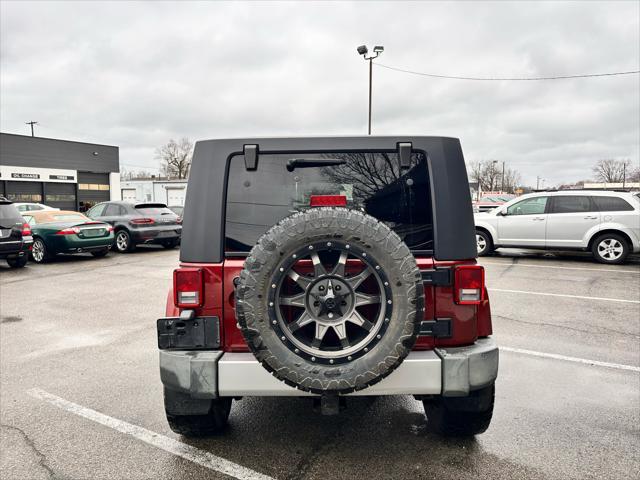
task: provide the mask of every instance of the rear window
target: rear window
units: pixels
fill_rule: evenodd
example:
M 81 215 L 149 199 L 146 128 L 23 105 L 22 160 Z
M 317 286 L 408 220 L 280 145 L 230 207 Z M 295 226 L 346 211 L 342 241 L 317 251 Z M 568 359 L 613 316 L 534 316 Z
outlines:
M 20 214 L 16 208 L 13 204 L 8 204 L 4 203 L 0 205 L 0 220 L 10 220 L 18 222 L 22 218 Z
M 623 199 L 618 197 L 598 196 L 591 197 L 600 211 L 630 211 L 634 208 L 627 202 Z
M 315 195 L 341 195 L 347 198 L 347 207 L 365 212 L 388 225 L 415 251 L 432 250 L 433 246 L 432 213 L 430 201 L 426 156 L 422 153 L 412 153 L 410 169 L 400 172 L 398 153 L 322 153 L 299 153 L 292 154 L 260 154 L 257 171 L 246 171 L 243 155 L 235 156 L 230 162 L 227 192 L 225 235 L 225 250 L 229 252 L 248 253 L 260 236 L 282 219 L 294 213 L 310 208 L 310 196 Z M 298 165 L 291 171 L 286 167 L 292 159 L 312 160 L 316 159 L 345 161 L 341 164 L 325 166 Z
M 138 207 L 134 210 L 144 215 L 160 215 L 167 214 L 176 215 L 173 211 L 166 207 Z

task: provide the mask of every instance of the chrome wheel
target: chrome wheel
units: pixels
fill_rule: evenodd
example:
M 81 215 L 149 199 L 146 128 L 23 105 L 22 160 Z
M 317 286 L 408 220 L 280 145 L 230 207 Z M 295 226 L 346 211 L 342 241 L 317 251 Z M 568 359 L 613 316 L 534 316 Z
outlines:
M 598 255 L 604 259 L 608 261 L 614 261 L 619 259 L 623 255 L 624 251 L 624 247 L 621 242 L 614 238 L 606 238 L 598 243 L 597 248 Z
M 128 234 L 124 231 L 120 231 L 116 236 L 116 246 L 118 250 L 118 251 L 123 252 L 127 250 L 129 246 L 129 238 Z
M 393 307 L 387 278 L 371 255 L 355 246 L 336 242 L 325 242 L 302 247 L 280 265 L 270 289 L 269 306 L 273 313 L 272 326 L 284 343 L 295 353 L 316 362 L 331 364 L 350 361 L 369 351 L 384 335 Z
M 487 242 L 485 238 L 481 235 L 476 233 L 477 253 L 480 254 L 484 252 L 486 250 L 487 246 Z
M 35 262 L 39 263 L 44 261 L 46 248 L 43 241 L 40 239 L 36 239 L 33 244 L 32 249 L 32 256 Z

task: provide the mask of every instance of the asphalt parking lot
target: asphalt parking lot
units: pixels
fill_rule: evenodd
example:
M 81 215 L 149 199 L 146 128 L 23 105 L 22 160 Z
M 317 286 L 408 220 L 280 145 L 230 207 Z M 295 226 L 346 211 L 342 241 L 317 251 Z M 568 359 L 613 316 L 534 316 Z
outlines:
M 0 477 L 4 479 L 176 479 L 227 478 L 221 470 L 239 478 L 317 479 L 430 478 L 622 479 L 634 477 L 640 469 L 640 258 L 623 266 L 607 266 L 594 263 L 588 257 L 567 255 L 559 257 L 513 252 L 483 259 L 492 303 L 494 334 L 502 349 L 493 424 L 486 433 L 470 440 L 442 439 L 428 432 L 421 404 L 411 397 L 351 398 L 347 410 L 335 418 L 313 414 L 309 400 L 245 398 L 233 405 L 227 435 L 203 440 L 187 440 L 171 432 L 165 423 L 157 361 L 155 319 L 163 315 L 166 295 L 179 252 L 148 248 L 129 255 L 112 254 L 102 259 L 78 256 L 14 271 L 0 266 L 0 407 L 1 414 Z

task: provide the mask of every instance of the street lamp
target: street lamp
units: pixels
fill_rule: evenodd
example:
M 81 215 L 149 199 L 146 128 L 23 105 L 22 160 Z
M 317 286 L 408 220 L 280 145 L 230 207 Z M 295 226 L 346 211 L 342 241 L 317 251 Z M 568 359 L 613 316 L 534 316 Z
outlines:
M 372 60 L 378 57 L 384 50 L 384 46 L 374 46 L 373 50 L 374 54 L 372 55 L 368 55 L 368 48 L 364 45 L 360 45 L 357 49 L 358 54 L 363 56 L 364 59 L 369 61 L 369 102 L 368 125 L 368 135 L 371 135 L 372 99 Z
M 502 167 L 501 186 L 501 192 L 504 193 L 504 188 L 505 170 L 505 161 L 502 162 Z M 498 160 L 493 160 L 493 164 L 495 165 L 499 163 Z

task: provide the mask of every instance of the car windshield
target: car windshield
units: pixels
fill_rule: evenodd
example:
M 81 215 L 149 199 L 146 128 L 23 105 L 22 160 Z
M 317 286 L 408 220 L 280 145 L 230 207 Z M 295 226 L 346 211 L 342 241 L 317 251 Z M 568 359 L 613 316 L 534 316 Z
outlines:
M 234 252 L 248 252 L 262 234 L 279 221 L 292 214 L 310 208 L 314 196 L 342 197 L 329 200 L 345 202 L 347 207 L 365 212 L 385 223 L 397 233 L 413 251 L 433 249 L 432 215 L 430 202 L 426 156 L 421 153 L 412 153 L 411 168 L 400 171 L 398 153 L 351 152 L 324 154 L 260 154 L 257 171 L 246 170 L 243 156 L 237 156 L 231 159 L 227 193 L 226 230 L 226 250 Z M 297 161 L 292 169 L 292 159 Z

